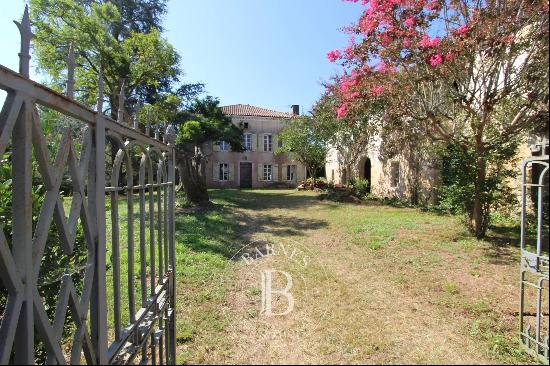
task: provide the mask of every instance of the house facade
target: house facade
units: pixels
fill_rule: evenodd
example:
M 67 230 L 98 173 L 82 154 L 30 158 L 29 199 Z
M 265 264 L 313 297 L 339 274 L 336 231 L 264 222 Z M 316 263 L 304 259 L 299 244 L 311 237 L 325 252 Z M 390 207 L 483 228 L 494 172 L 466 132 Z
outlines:
M 346 168 L 338 151 L 331 147 L 327 154 L 325 169 L 328 182 L 338 185 L 348 185 L 352 179 L 366 179 L 369 183 L 369 192 L 378 197 L 393 198 L 411 201 L 416 203 L 431 204 L 435 202 L 436 197 L 434 188 L 438 186 L 440 178 L 438 162 L 428 156 L 418 155 L 419 149 L 410 149 L 410 151 L 403 147 L 399 154 L 388 154 L 384 148 L 384 141 L 378 136 L 372 143 L 370 147 L 361 154 L 354 166 Z
M 379 136 L 373 143 L 359 158 L 357 164 L 350 168 L 345 168 L 337 150 L 332 147 L 328 152 L 325 166 L 328 182 L 344 185 L 349 183 L 351 179 L 367 179 L 370 183 L 370 193 L 378 197 L 389 198 L 395 198 L 419 204 L 429 205 L 437 203 L 437 189 L 441 184 L 441 163 L 437 156 L 423 153 L 423 149 L 408 149 L 403 146 L 398 154 L 389 154 L 385 152 L 383 140 Z M 518 173 L 517 177 L 507 182 L 516 194 L 519 202 L 521 198 L 521 163 L 523 159 L 535 156 L 548 155 L 548 134 L 536 135 L 530 134 L 520 146 L 516 156 L 510 167 Z M 542 172 L 536 171 L 528 171 L 528 181 L 535 183 Z
M 237 104 L 222 107 L 223 112 L 232 119 L 232 123 L 243 128 L 245 152 L 232 152 L 228 143 L 222 141 L 218 143 L 209 143 L 204 146 L 204 151 L 209 157 L 206 167 L 206 179 L 208 188 L 252 188 L 275 187 L 294 187 L 306 177 L 306 168 L 286 154 L 274 154 L 279 145 L 278 134 L 293 117 L 299 114 L 299 106 L 293 106 L 293 113 L 279 112 L 249 105 Z

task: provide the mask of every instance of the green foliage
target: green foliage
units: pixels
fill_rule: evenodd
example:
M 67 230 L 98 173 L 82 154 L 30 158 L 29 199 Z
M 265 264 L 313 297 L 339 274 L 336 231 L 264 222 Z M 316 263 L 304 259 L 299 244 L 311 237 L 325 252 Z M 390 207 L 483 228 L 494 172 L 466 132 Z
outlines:
M 275 154 L 289 153 L 291 157 L 305 165 L 310 173 L 314 176 L 319 169 L 323 167 L 328 149 L 327 140 L 321 131 L 317 126 L 316 121 L 310 117 L 301 117 L 293 119 L 287 123 L 287 125 L 280 133 L 278 138 L 282 146 L 276 149 Z
M 442 184 L 439 190 L 440 201 L 439 208 L 444 211 L 454 214 L 466 215 L 471 221 L 474 207 L 476 176 L 476 154 L 470 149 L 466 150 L 454 144 L 449 144 L 439 152 L 442 162 L 441 174 L 442 178 Z M 516 172 L 509 168 L 514 157 L 518 144 L 517 140 L 512 140 L 495 148 L 494 152 L 487 155 L 485 159 L 487 163 L 487 174 L 481 186 L 481 199 L 483 210 L 483 229 L 487 229 L 490 223 L 491 211 L 509 211 L 516 201 L 511 187 L 507 183 L 507 179 L 514 177 Z
M 354 195 L 360 198 L 363 198 L 367 196 L 369 192 L 370 185 L 368 180 L 367 179 L 359 178 L 360 179 L 355 179 L 351 181 L 352 191 Z
M 174 94 L 185 99 L 187 92 L 195 96 L 197 91 L 202 91 L 203 84 L 187 84 L 174 91 L 174 84 L 178 82 L 181 72 L 179 65 L 180 57 L 172 45 L 162 35 L 160 22 L 166 10 L 166 0 L 126 0 L 117 2 L 92 0 L 83 1 L 75 0 L 31 0 L 31 16 L 36 36 L 34 43 L 39 68 L 49 76 L 52 87 L 62 91 L 66 77 L 66 58 L 70 44 L 73 44 L 76 56 L 75 83 L 76 98 L 87 105 L 95 104 L 97 93 L 98 71 L 102 70 L 105 83 L 105 92 L 112 117 L 116 117 L 118 109 L 118 94 L 123 81 L 125 93 L 127 97 L 125 106 L 128 111 L 134 111 L 138 101 L 153 103 L 166 98 L 168 94 Z
M 243 133 L 242 129 L 234 125 L 229 117 L 225 115 L 219 106 L 219 100 L 210 96 L 203 99 L 196 99 L 190 108 L 188 113 L 182 113 L 181 117 L 182 119 L 178 124 L 178 135 L 175 143 L 181 148 L 188 149 L 192 147 L 198 146 L 207 141 L 219 142 L 223 140 L 230 144 L 232 151 L 243 151 Z
M 303 188 L 312 189 L 316 188 L 319 189 L 323 189 L 323 190 L 331 187 L 333 185 L 327 181 L 326 178 L 320 177 L 322 178 L 317 178 L 309 177 L 304 181 L 300 183 L 305 187 Z

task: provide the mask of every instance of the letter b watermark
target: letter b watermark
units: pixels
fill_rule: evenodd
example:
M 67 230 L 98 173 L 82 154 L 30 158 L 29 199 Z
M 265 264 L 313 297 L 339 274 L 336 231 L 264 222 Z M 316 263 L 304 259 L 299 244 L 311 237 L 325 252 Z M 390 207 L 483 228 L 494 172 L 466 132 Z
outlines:
M 262 288 L 262 303 L 261 314 L 268 316 L 283 316 L 288 314 L 293 311 L 294 305 L 294 298 L 290 291 L 293 286 L 293 282 L 292 277 L 289 273 L 282 271 L 272 269 L 263 271 L 261 276 Z M 285 311 L 280 313 L 274 313 L 272 308 L 273 294 L 278 294 L 284 296 L 287 300 L 288 305 Z M 281 290 L 276 290 L 272 289 L 273 275 L 277 273 L 284 275 L 286 279 L 287 283 L 285 288 Z

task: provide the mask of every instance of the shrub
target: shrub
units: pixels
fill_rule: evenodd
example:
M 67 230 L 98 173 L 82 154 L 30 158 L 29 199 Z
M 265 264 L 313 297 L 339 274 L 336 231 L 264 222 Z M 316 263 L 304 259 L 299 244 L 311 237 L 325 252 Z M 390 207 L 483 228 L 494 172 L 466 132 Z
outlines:
M 323 189 L 327 189 L 329 186 L 329 184 L 325 178 L 316 178 L 315 180 L 311 177 L 310 177 L 305 180 L 299 183 L 306 189 L 316 189 L 314 188 Z
M 367 196 L 369 192 L 369 181 L 366 179 L 359 178 L 361 179 L 356 179 L 351 182 L 352 189 L 352 193 L 359 198 L 363 198 Z
M 441 175 L 442 179 L 442 185 L 438 191 L 440 199 L 439 209 L 453 214 L 464 216 L 471 233 L 475 233 L 472 221 L 474 209 L 476 170 L 475 164 L 476 154 L 471 150 L 465 150 L 454 144 L 449 144 L 440 151 L 442 163 Z M 488 167 L 487 174 L 480 189 L 480 197 L 482 204 L 482 234 L 484 234 L 490 223 L 491 213 L 497 211 L 508 212 L 517 201 L 511 187 L 506 180 L 515 176 L 515 171 L 506 165 L 512 161 L 517 149 L 517 139 L 512 139 L 509 143 L 499 146 L 494 153 L 487 156 Z

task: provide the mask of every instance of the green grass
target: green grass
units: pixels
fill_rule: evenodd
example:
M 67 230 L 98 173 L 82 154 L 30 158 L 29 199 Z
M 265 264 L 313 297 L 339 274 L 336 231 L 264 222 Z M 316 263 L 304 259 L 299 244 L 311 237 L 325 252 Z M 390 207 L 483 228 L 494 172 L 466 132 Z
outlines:
M 417 210 L 376 204 L 360 205 L 319 201 L 315 193 L 287 190 L 211 190 L 214 206 L 206 210 L 178 208 L 176 218 L 177 338 L 177 363 L 254 362 L 371 363 L 420 362 L 498 362 L 511 363 L 532 362 L 516 345 L 517 320 L 505 315 L 516 309 L 518 256 L 515 238 L 499 227 L 491 228 L 489 238 L 499 237 L 499 241 L 478 241 L 470 237 L 457 218 Z M 292 239 L 319 256 L 327 271 L 313 267 L 303 274 L 315 282 L 328 277 L 332 298 L 300 313 L 301 318 L 274 326 L 257 315 L 257 304 L 262 292 L 257 284 L 250 285 L 242 282 L 247 269 L 232 258 L 241 246 L 257 238 L 258 234 L 276 240 Z M 261 343 L 265 336 L 282 328 L 295 337 L 280 346 L 293 347 L 300 357 L 294 358 Z M 388 326 L 383 317 L 384 312 L 405 317 L 412 326 Z M 263 354 L 243 354 L 239 347 L 265 349 Z M 127 224 L 125 202 L 119 202 L 120 220 Z M 139 275 L 139 253 L 137 249 L 135 274 Z M 451 331 L 453 335 L 446 343 L 438 343 Z M 121 261 L 127 263 L 127 251 L 121 250 Z M 121 226 L 121 240 L 125 240 L 126 224 Z M 121 266 L 121 278 L 127 277 L 127 267 Z M 439 348 L 443 344 L 459 350 L 455 355 L 451 349 Z M 139 303 L 139 281 L 136 279 L 136 299 Z M 139 233 L 136 221 L 135 243 L 137 248 Z M 113 292 L 111 281 L 107 290 L 111 300 Z M 420 342 L 419 334 L 433 343 Z M 314 336 L 308 334 L 309 327 L 316 329 Z M 320 311 L 323 306 L 332 310 L 327 313 Z M 422 311 L 410 310 L 421 304 Z M 400 339 L 407 334 L 405 345 Z M 499 276 L 496 284 L 492 276 Z M 236 301 L 236 296 L 247 301 Z M 123 280 L 122 289 L 128 289 Z

